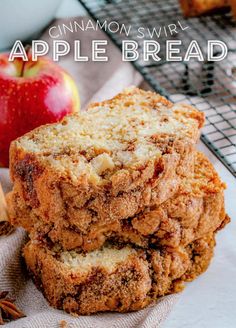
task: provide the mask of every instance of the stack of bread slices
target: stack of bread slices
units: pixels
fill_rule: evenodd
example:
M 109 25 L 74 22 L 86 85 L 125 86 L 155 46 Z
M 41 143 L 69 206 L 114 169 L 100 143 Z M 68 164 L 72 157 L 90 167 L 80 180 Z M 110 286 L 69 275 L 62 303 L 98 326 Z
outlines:
M 60 123 L 46 125 L 34 130 L 13 142 L 10 151 L 10 171 L 14 187 L 7 197 L 8 207 L 11 224 L 25 228 L 29 233 L 30 240 L 25 246 L 23 252 L 27 266 L 35 282 L 52 306 L 74 314 L 89 314 L 102 311 L 115 311 L 124 312 L 140 309 L 154 302 L 161 296 L 182 290 L 185 281 L 190 281 L 206 270 L 213 255 L 216 232 L 229 221 L 224 209 L 224 185 L 206 157 L 195 149 L 204 120 L 204 115 L 191 106 L 172 103 L 158 94 L 134 88 L 128 88 L 110 100 L 90 105 L 87 111 L 64 118 Z

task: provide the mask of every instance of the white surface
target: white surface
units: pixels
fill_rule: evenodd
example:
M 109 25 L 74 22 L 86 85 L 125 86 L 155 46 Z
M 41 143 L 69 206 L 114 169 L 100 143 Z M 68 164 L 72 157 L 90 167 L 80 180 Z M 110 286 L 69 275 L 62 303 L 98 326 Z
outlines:
M 179 300 L 164 323 L 163 328 L 236 328 L 236 180 L 231 174 L 211 152 L 201 143 L 198 148 L 205 153 L 211 160 L 221 177 L 226 182 L 228 187 L 225 193 L 225 198 L 227 211 L 232 221 L 226 228 L 218 233 L 217 238 L 217 244 L 215 252 L 215 256 L 207 272 L 194 281 L 189 284 L 186 288 L 179 296 Z

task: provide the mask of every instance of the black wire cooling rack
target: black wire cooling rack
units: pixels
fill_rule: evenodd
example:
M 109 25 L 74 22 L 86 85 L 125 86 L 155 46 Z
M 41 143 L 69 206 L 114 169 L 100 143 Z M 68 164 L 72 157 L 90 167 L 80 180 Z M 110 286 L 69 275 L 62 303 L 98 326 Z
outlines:
M 166 39 L 175 38 L 183 40 L 181 50 L 185 52 L 190 42 L 196 39 L 202 50 L 206 53 L 207 40 L 221 40 L 227 44 L 229 51 L 227 58 L 220 62 L 199 61 L 183 62 L 168 62 L 163 59 L 158 62 L 144 62 L 142 55 L 142 42 L 137 37 L 137 33 L 131 33 L 127 39 L 138 40 L 140 57 L 133 64 L 153 89 L 176 102 L 186 102 L 192 104 L 205 113 L 206 117 L 206 122 L 201 139 L 215 154 L 236 178 L 236 23 L 229 12 L 221 14 L 188 19 L 184 19 L 177 0 L 79 0 L 88 12 L 90 16 L 101 23 L 114 21 L 127 26 L 132 25 L 134 31 L 140 26 L 151 29 L 155 27 L 166 26 L 180 22 L 182 26 L 188 28 L 178 34 L 166 37 L 163 33 L 157 40 L 164 50 Z M 115 44 L 120 48 L 122 41 L 127 38 L 125 33 L 113 33 L 106 31 Z M 146 34 L 145 39 L 150 38 Z

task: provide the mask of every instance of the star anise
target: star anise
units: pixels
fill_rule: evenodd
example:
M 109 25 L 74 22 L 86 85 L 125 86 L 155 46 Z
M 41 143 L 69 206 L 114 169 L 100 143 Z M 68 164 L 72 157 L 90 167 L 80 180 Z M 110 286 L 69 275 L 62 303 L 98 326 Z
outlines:
M 19 310 L 15 304 L 14 305 L 15 300 L 7 297 L 7 296 L 9 292 L 7 291 L 3 291 L 1 292 L 0 293 L 0 325 L 2 325 L 6 322 L 8 322 L 12 320 L 15 320 L 20 318 L 25 317 L 24 313 Z

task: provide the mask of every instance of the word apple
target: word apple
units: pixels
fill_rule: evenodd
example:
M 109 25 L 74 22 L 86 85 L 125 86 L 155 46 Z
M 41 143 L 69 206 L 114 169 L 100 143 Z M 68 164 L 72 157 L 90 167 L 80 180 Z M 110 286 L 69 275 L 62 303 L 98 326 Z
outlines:
M 70 75 L 59 66 L 46 57 L 40 57 L 37 61 L 33 61 L 29 53 L 28 56 L 28 61 L 23 61 L 22 58 L 16 58 L 11 62 L 8 60 L 9 54 L 1 54 L 0 57 L 0 166 L 8 167 L 9 161 L 9 146 L 12 140 L 41 125 L 48 123 L 52 123 L 60 120 L 66 115 L 79 110 L 80 102 L 78 92 L 75 84 Z

